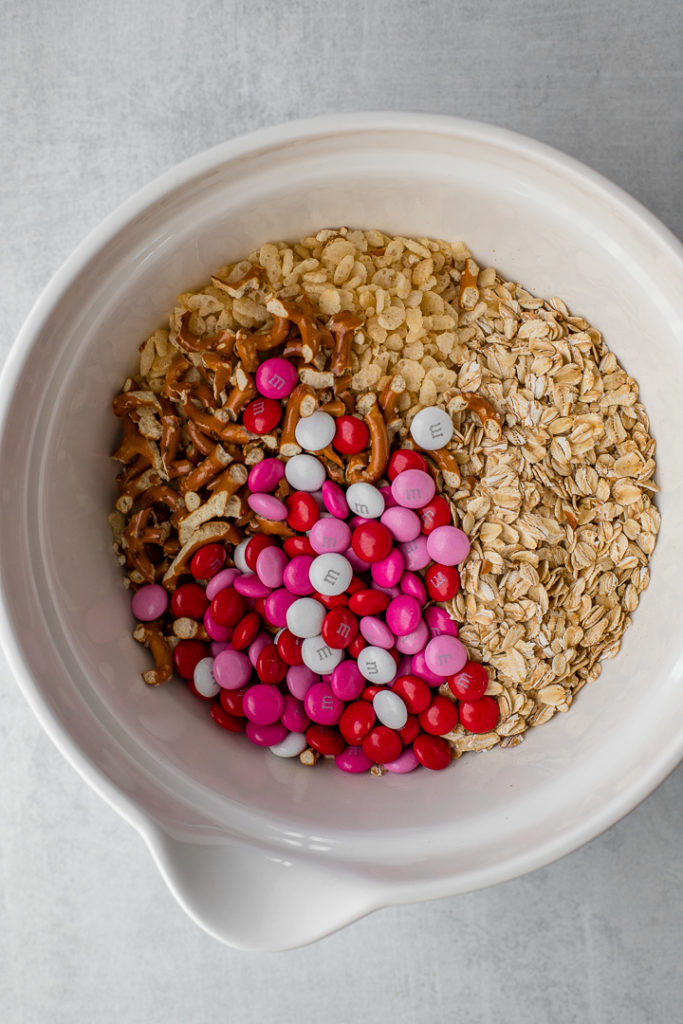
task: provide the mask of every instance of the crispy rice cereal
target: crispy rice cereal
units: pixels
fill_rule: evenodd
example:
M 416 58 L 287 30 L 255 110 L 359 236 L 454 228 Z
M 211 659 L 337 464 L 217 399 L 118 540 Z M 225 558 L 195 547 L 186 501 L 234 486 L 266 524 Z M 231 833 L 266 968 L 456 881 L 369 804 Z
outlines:
M 243 438 L 235 418 L 248 381 L 240 360 L 227 369 L 202 351 L 190 352 L 177 341 L 183 331 L 194 339 L 242 330 L 242 337 L 272 324 L 280 301 L 308 299 L 321 321 L 348 310 L 360 316 L 363 326 L 353 334 L 349 385 L 362 415 L 378 400 L 393 440 L 409 442 L 408 427 L 417 410 L 434 404 L 447 410 L 455 422 L 455 436 L 439 460 L 441 490 L 451 501 L 459 524 L 472 540 L 472 551 L 462 570 L 462 588 L 450 606 L 471 657 L 489 667 L 489 694 L 497 698 L 502 718 L 494 732 L 472 736 L 459 726 L 447 737 L 456 753 L 519 745 L 526 730 L 568 710 L 579 689 L 600 675 L 602 659 L 613 658 L 649 578 L 648 562 L 661 521 L 654 500 L 655 445 L 636 384 L 605 345 L 598 330 L 570 312 L 560 298 L 537 298 L 490 267 L 480 268 L 462 243 L 388 236 L 379 230 L 326 229 L 297 243 L 268 243 L 240 262 L 220 268 L 206 287 L 179 295 L 168 329 L 159 329 L 141 345 L 139 372 L 125 384 L 117 412 L 124 422 L 124 442 L 114 456 L 126 464 L 119 479 L 121 494 L 110 520 L 127 585 L 139 583 L 143 543 L 162 545 L 166 582 L 179 575 L 192 552 L 209 540 L 233 537 L 246 466 L 256 463 L 277 446 L 276 438 Z M 163 457 L 173 430 L 174 458 L 192 458 L 194 440 L 188 433 L 188 404 L 200 408 L 210 378 L 219 421 L 225 424 L 225 444 L 211 447 L 212 466 L 192 470 L 193 485 L 180 494 Z M 156 487 L 171 511 L 182 516 L 177 532 L 171 521 L 146 520 L 142 538 L 130 525 L 150 487 Z M 299 375 L 301 381 L 330 399 L 333 379 L 320 352 Z M 166 647 L 147 625 L 137 638 L 164 653 L 178 638 L 168 637 Z M 185 391 L 174 372 L 182 357 Z

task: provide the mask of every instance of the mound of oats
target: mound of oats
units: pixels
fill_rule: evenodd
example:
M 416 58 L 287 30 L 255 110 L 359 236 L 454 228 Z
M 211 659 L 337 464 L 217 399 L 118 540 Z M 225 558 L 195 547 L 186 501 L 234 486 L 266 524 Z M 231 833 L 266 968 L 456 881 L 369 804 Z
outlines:
M 298 301 L 307 296 L 321 318 L 348 309 L 363 315 L 365 323 L 353 342 L 351 391 L 360 396 L 358 409 L 389 389 L 399 394 L 389 429 L 398 442 L 407 436 L 411 418 L 422 406 L 438 405 L 451 413 L 456 431 L 449 447 L 461 473 L 440 482 L 473 546 L 462 572 L 462 589 L 449 607 L 472 658 L 489 666 L 489 693 L 498 699 L 502 718 L 495 732 L 474 736 L 457 727 L 448 737 L 456 753 L 519 745 L 526 729 L 568 710 L 577 692 L 601 673 L 600 661 L 616 655 L 630 616 L 649 581 L 648 562 L 661 520 L 654 502 L 655 445 L 636 384 L 605 345 L 598 330 L 570 312 L 560 298 L 538 299 L 518 284 L 504 280 L 493 267 L 479 268 L 463 244 L 342 228 L 322 231 L 295 244 L 268 243 L 237 264 L 222 267 L 210 286 L 179 296 L 168 330 L 159 330 L 143 345 L 136 385 L 158 392 L 178 350 L 174 343 L 184 314 L 190 311 L 189 330 L 197 337 L 228 329 L 257 329 L 271 320 L 265 305 L 271 295 Z

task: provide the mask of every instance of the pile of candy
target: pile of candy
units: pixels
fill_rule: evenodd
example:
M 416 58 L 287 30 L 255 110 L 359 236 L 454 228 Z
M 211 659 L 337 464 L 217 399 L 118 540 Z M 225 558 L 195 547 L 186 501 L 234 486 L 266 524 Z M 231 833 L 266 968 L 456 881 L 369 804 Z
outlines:
M 167 616 L 201 622 L 205 639 L 179 639 L 173 650 L 173 666 L 197 697 L 210 702 L 214 722 L 283 757 L 332 755 L 339 769 L 356 774 L 381 764 L 388 772 L 406 773 L 420 765 L 436 771 L 449 765 L 452 751 L 445 737 L 459 722 L 472 733 L 493 730 L 499 717 L 497 701 L 485 695 L 488 679 L 484 667 L 469 661 L 454 621 L 436 602 L 450 601 L 460 588 L 457 567 L 469 554 L 469 538 L 453 524 L 449 503 L 438 494 L 423 455 L 412 449 L 396 449 L 388 460 L 385 487 L 361 481 L 344 488 L 329 478 L 325 463 L 315 455 L 331 448 L 347 457 L 365 450 L 370 432 L 364 421 L 352 415 L 333 416 L 321 409 L 298 419 L 294 435 L 301 452 L 286 460 L 269 456 L 250 468 L 247 504 L 264 528 L 234 546 L 213 542 L 196 550 L 189 565 L 193 581 L 182 582 L 171 594 L 158 583 L 143 584 L 132 597 L 132 612 L 143 624 Z M 281 399 L 290 395 L 298 380 L 295 368 L 283 358 L 271 358 L 260 364 L 254 378 L 260 395 L 243 408 L 242 423 L 251 434 L 264 435 L 278 426 L 282 413 Z M 438 448 L 453 434 L 450 419 L 441 409 L 424 409 L 414 418 L 410 433 L 422 449 Z M 285 479 L 288 493 L 282 500 L 274 494 Z

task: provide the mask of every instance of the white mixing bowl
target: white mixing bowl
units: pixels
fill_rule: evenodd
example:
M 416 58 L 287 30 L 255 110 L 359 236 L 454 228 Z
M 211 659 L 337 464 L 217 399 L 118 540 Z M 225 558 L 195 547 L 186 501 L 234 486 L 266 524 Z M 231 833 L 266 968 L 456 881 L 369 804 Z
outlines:
M 40 297 L 12 351 L 0 384 L 2 416 L 0 573 L 2 585 L 0 636 L 12 669 L 46 731 L 88 782 L 141 832 L 176 898 L 197 922 L 222 941 L 248 949 L 286 948 L 308 942 L 382 905 L 449 895 L 496 883 L 544 865 L 589 840 L 629 811 L 669 773 L 683 754 L 683 639 L 679 608 L 683 503 L 683 262 L 680 245 L 650 214 L 608 181 L 545 146 L 491 126 L 427 115 L 343 115 L 284 125 L 231 141 L 179 165 L 123 205 L 79 247 Z M 266 240 L 299 237 L 339 223 L 466 241 L 482 264 L 492 263 L 539 295 L 557 295 L 596 325 L 641 388 L 657 442 L 663 526 L 651 564 L 652 578 L 617 659 L 608 663 L 599 681 L 582 692 L 571 712 L 532 732 L 520 747 L 464 757 L 448 771 L 376 778 L 347 776 L 326 765 L 310 770 L 270 755 L 215 727 L 203 706 L 177 685 L 150 690 L 139 679 L 149 657 L 130 637 L 131 616 L 112 551 L 107 516 L 115 496 L 111 451 L 118 431 L 110 400 L 135 363 L 137 344 L 162 322 L 178 292 L 202 284 L 218 265 L 239 257 Z

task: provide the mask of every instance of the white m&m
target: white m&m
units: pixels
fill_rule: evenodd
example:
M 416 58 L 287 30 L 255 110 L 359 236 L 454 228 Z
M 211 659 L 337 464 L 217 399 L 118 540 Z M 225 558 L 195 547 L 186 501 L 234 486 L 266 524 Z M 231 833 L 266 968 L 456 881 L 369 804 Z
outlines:
M 295 428 L 295 438 L 298 445 L 306 451 L 313 452 L 321 451 L 330 445 L 335 435 L 336 425 L 334 418 L 324 411 L 317 410 L 309 416 L 303 417 L 299 420 Z
M 385 509 L 385 500 L 379 489 L 368 483 L 358 482 L 349 486 L 346 491 L 346 500 L 350 510 L 356 515 L 369 519 L 380 517 Z
M 304 639 L 301 650 L 301 655 L 304 665 L 321 676 L 330 674 L 344 658 L 344 650 L 331 648 L 321 635 Z
M 214 659 L 211 657 L 207 657 L 200 660 L 195 667 L 193 675 L 193 683 L 195 688 L 200 695 L 208 699 L 216 696 L 220 691 L 221 687 L 216 681 L 213 672 L 213 663 Z
M 303 597 L 296 600 L 286 609 L 286 625 L 290 632 L 296 637 L 304 639 L 319 636 L 327 610 L 321 603 L 313 598 Z
M 413 439 L 419 447 L 428 451 L 440 449 L 449 443 L 454 433 L 453 421 L 447 412 L 437 407 L 433 406 L 421 410 L 415 415 L 411 423 L 410 432 Z
M 310 583 L 318 593 L 327 596 L 336 596 L 345 592 L 351 582 L 353 571 L 352 567 L 347 558 L 340 554 L 332 553 L 316 556 L 311 564 L 309 570 L 309 579 Z
M 380 685 L 384 685 L 392 681 L 396 675 L 396 664 L 391 654 L 385 649 L 374 646 L 367 646 L 361 650 L 357 658 L 358 668 L 362 676 L 370 682 Z
M 384 725 L 393 729 L 401 729 L 406 725 L 408 714 L 406 704 L 399 695 L 389 690 L 383 690 L 374 695 L 373 702 L 373 707 L 378 720 Z
M 326 470 L 320 461 L 310 454 L 298 454 L 289 459 L 285 468 L 285 476 L 289 484 L 296 490 L 311 492 L 318 491 L 326 479 Z

